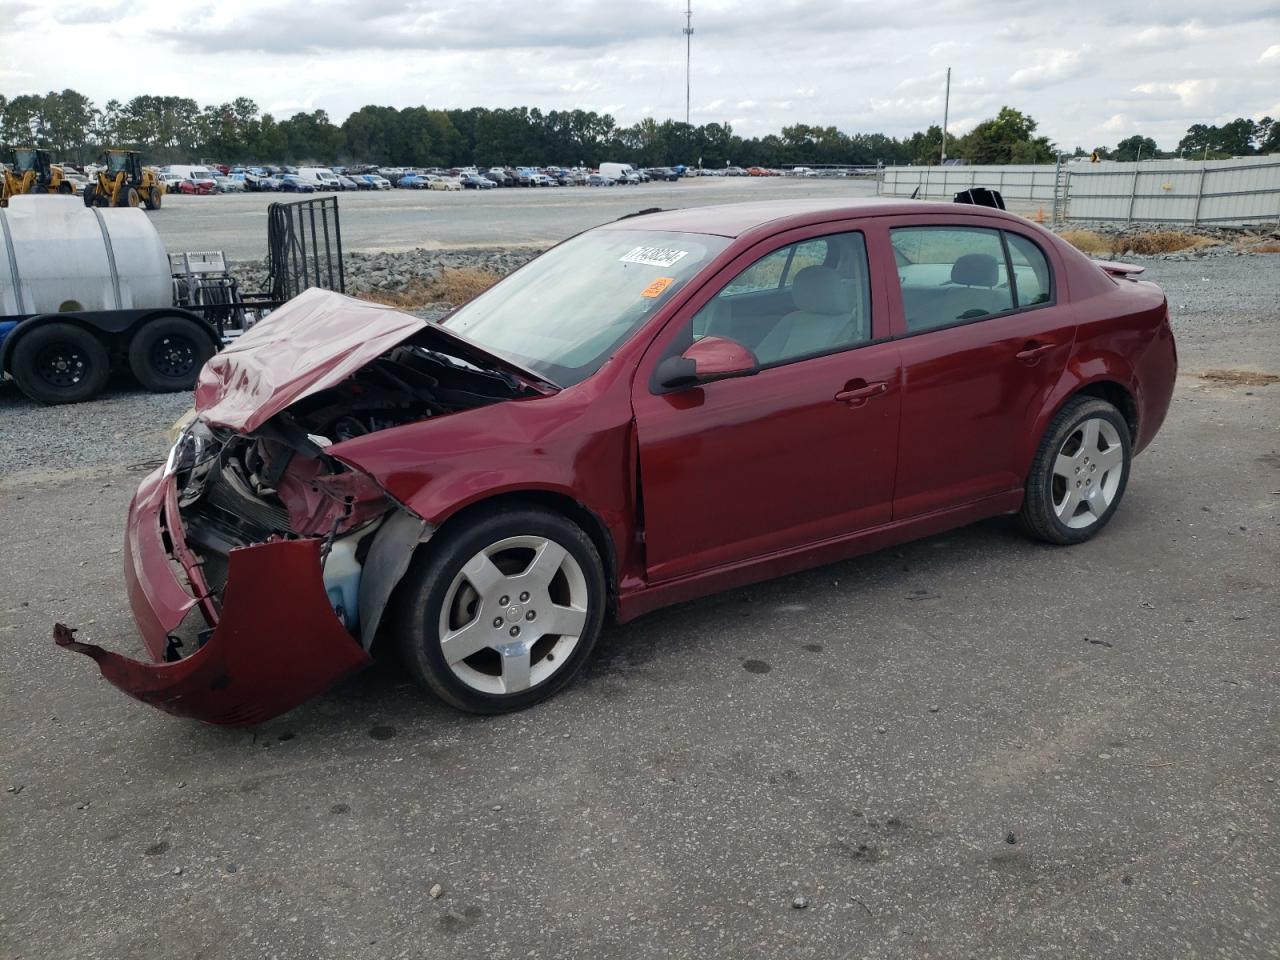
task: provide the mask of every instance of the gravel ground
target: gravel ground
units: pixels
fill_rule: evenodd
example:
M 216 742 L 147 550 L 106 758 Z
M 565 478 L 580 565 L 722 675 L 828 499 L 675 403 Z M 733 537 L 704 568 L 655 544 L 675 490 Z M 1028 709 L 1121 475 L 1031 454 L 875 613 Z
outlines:
M 4 416 L 4 429 L 0 433 L 0 477 L 13 473 L 74 471 L 99 464 L 133 464 L 157 460 L 165 454 L 165 430 L 191 406 L 190 394 L 155 395 L 143 393 L 122 378 L 101 400 L 65 407 L 44 407 L 25 399 L 12 382 L 0 382 L 0 416 Z M 1195 335 L 1227 318 L 1252 323 L 1276 322 L 1276 304 L 1280 304 L 1280 255 L 1272 254 L 1185 261 L 1154 259 L 1145 260 L 1145 277 L 1160 284 L 1168 296 L 1179 336 Z

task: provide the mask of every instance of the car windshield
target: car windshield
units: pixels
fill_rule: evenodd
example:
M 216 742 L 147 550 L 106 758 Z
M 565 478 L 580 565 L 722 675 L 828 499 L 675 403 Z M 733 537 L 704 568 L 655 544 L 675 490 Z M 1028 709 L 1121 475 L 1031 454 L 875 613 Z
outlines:
M 552 249 L 447 318 L 445 325 L 480 346 L 529 368 L 560 386 L 571 386 L 589 377 L 665 302 L 728 245 L 729 239 L 710 235 L 630 230 L 600 230 L 584 233 Z

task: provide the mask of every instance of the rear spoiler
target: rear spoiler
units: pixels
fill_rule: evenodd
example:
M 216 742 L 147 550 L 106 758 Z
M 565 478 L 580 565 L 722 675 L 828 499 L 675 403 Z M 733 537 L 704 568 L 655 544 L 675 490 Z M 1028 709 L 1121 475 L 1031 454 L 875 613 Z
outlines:
M 1132 278 L 1146 270 L 1144 266 L 1108 261 L 1093 260 L 1092 262 L 1109 275 L 1118 278 Z

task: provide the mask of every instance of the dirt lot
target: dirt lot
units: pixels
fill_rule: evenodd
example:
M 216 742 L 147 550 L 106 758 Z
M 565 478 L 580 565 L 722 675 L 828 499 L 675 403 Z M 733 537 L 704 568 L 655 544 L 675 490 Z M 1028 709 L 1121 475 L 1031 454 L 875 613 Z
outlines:
M 0 956 L 31 958 L 699 958 L 1278 958 L 1280 946 L 1280 385 L 1206 370 L 1280 374 L 1280 322 L 1275 297 L 1258 295 L 1277 259 L 1150 264 L 1176 307 L 1182 374 L 1166 428 L 1137 463 L 1121 512 L 1100 539 L 1072 550 L 1034 546 L 998 520 L 887 552 L 672 609 L 607 632 L 589 672 L 560 698 L 518 716 L 466 718 L 420 695 L 393 663 L 376 668 L 256 730 L 215 729 L 168 717 L 118 695 L 85 659 L 55 649 L 48 635 L 55 618 L 116 649 L 138 650 L 120 581 L 120 529 L 141 453 L 160 455 L 155 427 L 131 420 L 127 393 L 91 406 L 83 428 L 0 395 L 0 415 L 22 412 L 21 454 L 37 462 L 0 478 L 0 727 L 0 821 L 7 862 L 0 881 Z M 79 441 L 73 461 L 42 471 L 32 446 L 57 421 Z

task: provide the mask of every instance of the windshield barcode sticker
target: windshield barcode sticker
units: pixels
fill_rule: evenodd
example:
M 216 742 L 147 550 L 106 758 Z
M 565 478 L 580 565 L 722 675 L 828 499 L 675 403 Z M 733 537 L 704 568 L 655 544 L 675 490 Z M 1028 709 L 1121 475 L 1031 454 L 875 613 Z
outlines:
M 620 258 L 620 262 L 647 265 L 661 267 L 670 267 L 689 254 L 688 251 L 678 249 L 647 246 L 638 246 L 630 251 Z

